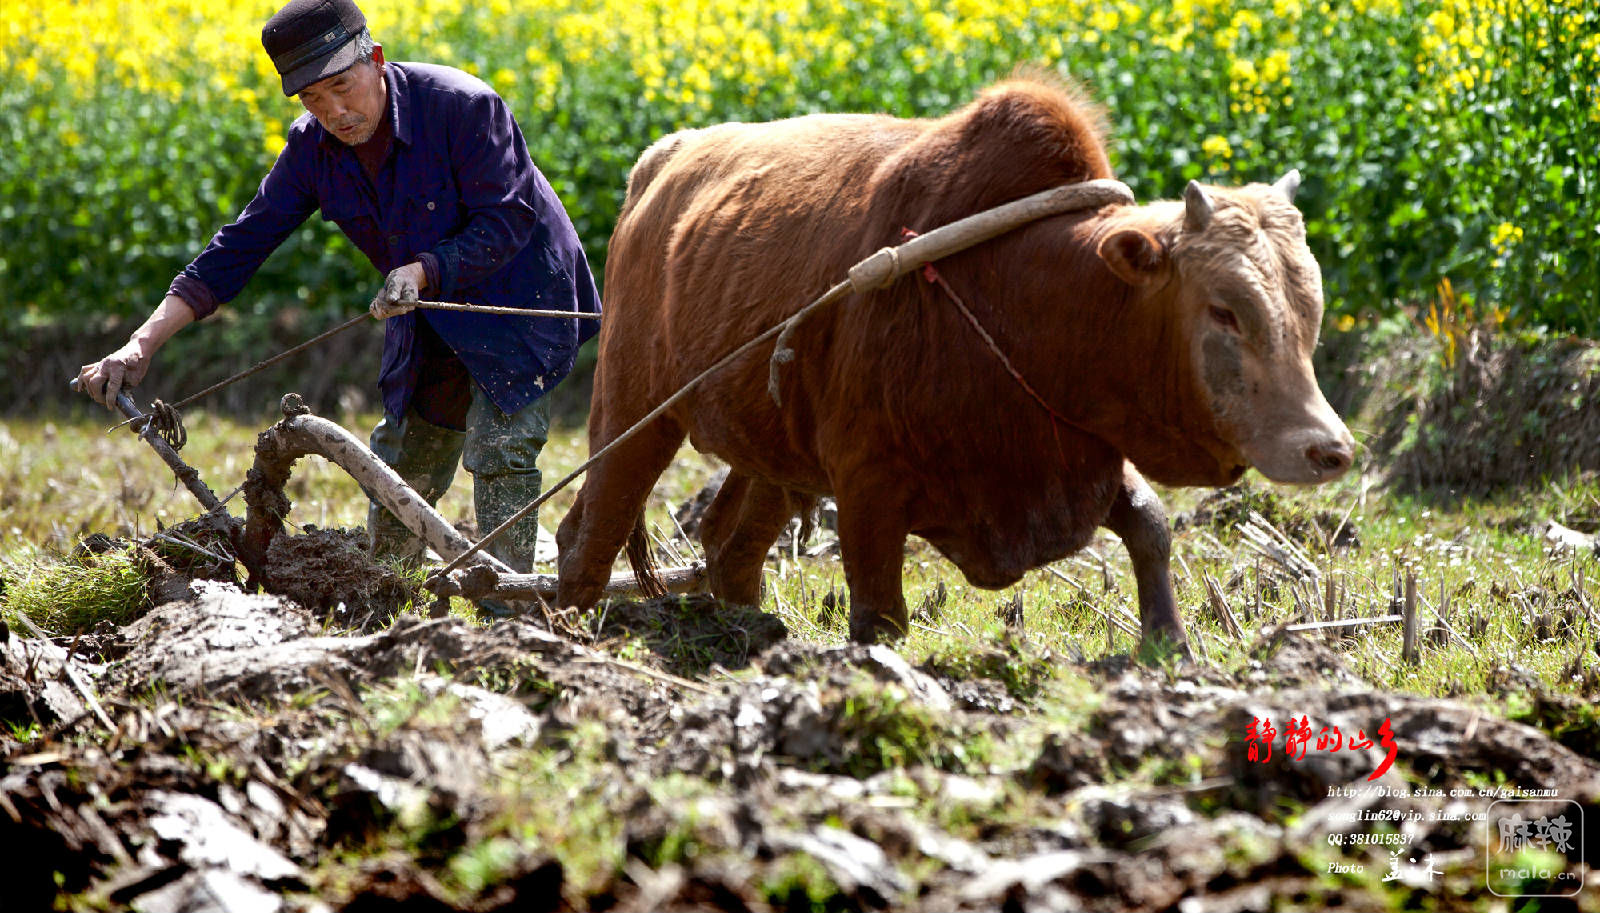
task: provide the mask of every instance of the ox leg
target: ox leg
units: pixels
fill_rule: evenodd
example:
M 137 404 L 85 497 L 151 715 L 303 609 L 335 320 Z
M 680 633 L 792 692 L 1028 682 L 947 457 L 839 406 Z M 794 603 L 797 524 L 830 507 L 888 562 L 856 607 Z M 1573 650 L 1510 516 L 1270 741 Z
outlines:
M 760 604 L 763 567 L 768 551 L 796 512 L 796 499 L 781 487 L 731 471 L 701 521 L 700 538 L 706 554 L 708 582 L 711 593 L 724 602 L 756 606 Z
M 1136 578 L 1140 609 L 1141 631 L 1141 648 L 1155 646 L 1158 640 L 1164 639 L 1171 645 L 1187 652 L 1186 633 L 1177 609 L 1170 578 L 1170 526 L 1163 506 L 1158 496 L 1130 464 L 1125 464 L 1123 482 L 1104 524 L 1121 538 L 1130 555 Z
M 870 487 L 852 497 L 844 491 L 836 492 L 841 557 L 851 598 L 850 635 L 852 641 L 867 644 L 900 639 L 909 632 L 909 618 L 903 594 L 901 577 L 905 544 L 911 528 L 902 511 L 882 503 L 881 496 L 874 498 Z M 893 490 L 888 486 L 881 486 L 878 491 Z
M 558 528 L 557 541 L 559 551 L 557 605 L 587 608 L 594 605 L 602 595 L 612 565 L 631 532 L 659 475 L 665 470 L 684 438 L 683 430 L 664 416 L 597 463 L 591 470 L 572 507 Z M 604 443 L 592 437 L 591 450 L 597 450 Z

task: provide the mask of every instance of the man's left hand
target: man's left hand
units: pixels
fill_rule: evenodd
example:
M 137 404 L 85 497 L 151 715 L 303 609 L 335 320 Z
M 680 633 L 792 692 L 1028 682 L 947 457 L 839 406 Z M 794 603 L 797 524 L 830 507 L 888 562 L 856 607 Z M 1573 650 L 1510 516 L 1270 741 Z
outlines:
M 371 302 L 369 309 L 373 317 L 380 320 L 407 313 L 415 307 L 419 299 L 419 294 L 426 281 L 426 274 L 421 264 L 415 262 L 395 269 L 387 275 L 382 291 Z

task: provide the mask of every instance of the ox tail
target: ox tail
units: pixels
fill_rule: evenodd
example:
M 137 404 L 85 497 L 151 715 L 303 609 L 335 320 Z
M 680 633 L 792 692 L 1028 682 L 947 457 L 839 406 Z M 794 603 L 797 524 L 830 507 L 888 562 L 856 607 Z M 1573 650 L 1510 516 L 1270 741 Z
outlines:
M 651 599 L 667 595 L 668 591 L 658 572 L 658 567 L 653 556 L 642 512 L 637 518 L 626 544 L 625 551 L 636 580 L 644 598 Z

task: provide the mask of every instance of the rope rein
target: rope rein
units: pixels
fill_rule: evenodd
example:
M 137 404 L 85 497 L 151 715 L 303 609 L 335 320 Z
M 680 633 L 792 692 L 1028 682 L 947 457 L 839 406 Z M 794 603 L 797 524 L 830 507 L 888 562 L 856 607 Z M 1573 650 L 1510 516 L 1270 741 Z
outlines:
M 206 396 L 278 363 L 352 327 L 369 318 L 368 314 L 362 313 L 308 340 L 170 405 L 157 400 L 152 406 L 151 425 L 159 435 L 177 450 L 183 445 L 174 441 L 186 442 L 187 436 L 178 410 Z M 108 430 L 113 430 L 140 419 L 130 418 Z
M 927 264 L 921 269 L 924 280 L 941 288 L 967 322 L 975 331 L 1012 379 L 1043 409 L 1058 423 L 1074 428 L 1082 428 L 1079 424 L 1068 419 L 1048 403 L 1040 393 L 1028 382 L 962 299 L 932 264 Z M 913 237 L 917 234 L 908 229 L 902 229 L 906 235 Z
M 940 287 L 1009 375 L 1054 421 L 1051 427 L 1052 435 L 1061 464 L 1067 467 L 1068 461 L 1060 437 L 1060 426 L 1085 430 L 1083 426 L 1067 418 L 1049 404 L 1013 364 L 1008 357 L 970 309 L 931 262 L 921 268 L 924 280 Z M 907 235 L 916 235 L 909 229 L 902 229 Z
M 153 434 L 161 438 L 175 451 L 181 450 L 187 441 L 187 434 L 180 415 L 175 406 L 169 405 L 157 398 L 151 405 L 150 411 L 147 415 L 149 421 L 137 431 L 142 435 Z
M 175 450 L 181 449 L 188 439 L 179 410 L 210 394 L 257 373 L 359 324 L 371 315 L 362 313 L 312 338 L 172 404 L 168 404 L 158 399 L 152 402 L 148 425 Z M 430 301 L 418 301 L 412 307 L 419 309 L 529 317 L 600 319 L 601 314 L 548 310 L 525 309 Z M 108 429 L 112 431 L 139 419 L 129 419 Z
M 705 379 L 789 328 L 817 309 L 838 299 L 853 290 L 847 279 L 837 284 L 820 297 L 789 318 L 752 339 L 707 368 L 583 463 L 497 527 L 433 575 L 442 578 L 458 568 L 467 560 L 580 476 L 609 452 L 630 439 L 690 393 Z

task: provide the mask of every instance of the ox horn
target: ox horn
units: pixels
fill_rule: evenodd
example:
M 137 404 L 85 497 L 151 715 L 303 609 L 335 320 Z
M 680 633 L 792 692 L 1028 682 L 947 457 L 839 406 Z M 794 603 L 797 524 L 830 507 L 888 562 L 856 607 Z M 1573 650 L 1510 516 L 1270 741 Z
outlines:
M 1198 182 L 1191 180 L 1187 185 L 1184 196 L 1186 207 L 1185 230 L 1197 232 L 1202 231 L 1209 225 L 1214 213 L 1214 202 Z
M 1292 204 L 1301 183 L 1301 173 L 1296 169 L 1291 169 L 1272 185 L 1274 190 L 1280 193 Z

